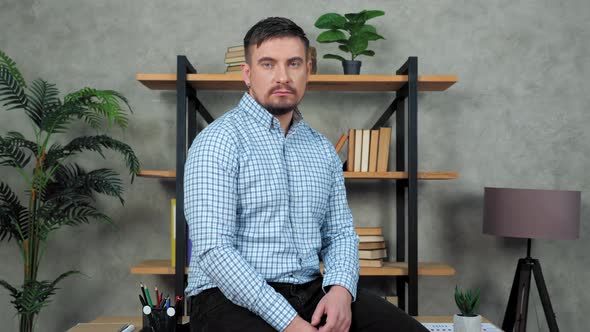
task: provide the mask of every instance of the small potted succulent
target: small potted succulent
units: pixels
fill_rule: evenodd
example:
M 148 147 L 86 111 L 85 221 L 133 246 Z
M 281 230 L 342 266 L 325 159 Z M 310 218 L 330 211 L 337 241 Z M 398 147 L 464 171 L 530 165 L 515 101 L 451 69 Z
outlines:
M 456 286 L 454 294 L 455 302 L 461 313 L 459 314 L 455 314 L 453 318 L 455 332 L 481 332 L 481 315 L 477 314 L 477 307 L 479 303 L 479 297 L 480 291 L 479 289 L 473 293 L 471 290 L 463 291 Z
M 350 13 L 343 16 L 336 13 L 328 13 L 321 16 L 317 19 L 314 25 L 318 28 L 328 30 L 319 34 L 316 41 L 320 43 L 338 43 L 340 50 L 351 55 L 350 61 L 339 55 L 331 54 L 325 54 L 322 58 L 329 59 L 335 59 L 341 61 L 344 69 L 344 74 L 360 74 L 361 61 L 355 60 L 359 55 L 374 56 L 375 52 L 368 49 L 368 42 L 385 38 L 378 34 L 375 27 L 366 23 L 367 20 L 384 15 L 384 11 L 376 10 L 364 10 L 358 13 Z

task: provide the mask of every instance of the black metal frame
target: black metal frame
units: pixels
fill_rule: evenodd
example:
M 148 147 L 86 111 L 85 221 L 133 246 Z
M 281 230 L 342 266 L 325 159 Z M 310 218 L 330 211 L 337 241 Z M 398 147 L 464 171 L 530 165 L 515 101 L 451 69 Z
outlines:
M 528 304 L 531 280 L 531 271 L 533 272 L 544 311 L 550 331 L 555 332 L 559 331 L 555 316 L 548 293 L 542 272 L 540 262 L 530 256 L 531 248 L 531 239 L 527 239 L 527 257 L 519 259 L 516 270 L 502 326 L 503 330 L 509 332 L 526 332 Z
M 397 226 L 396 261 L 406 262 L 406 242 L 407 252 L 408 275 L 396 277 L 396 285 L 399 307 L 404 311 L 406 306 L 406 293 L 405 284 L 408 284 L 408 313 L 414 316 L 418 315 L 418 254 L 417 231 L 417 204 L 418 188 L 417 175 L 418 163 L 417 138 L 418 86 L 418 57 L 409 57 L 407 61 L 395 72 L 399 75 L 408 75 L 408 81 L 396 93 L 396 97 L 372 128 L 376 129 L 385 125 L 392 115 L 396 112 L 396 171 L 408 171 L 408 179 L 399 180 L 396 185 L 396 222 Z M 175 296 L 183 296 L 186 283 L 185 264 L 178 264 L 186 261 L 187 226 L 184 214 L 184 166 L 189 145 L 197 135 L 196 118 L 197 111 L 209 124 L 215 120 L 197 98 L 197 90 L 187 83 L 187 75 L 197 72 L 184 55 L 177 55 L 177 78 L 176 82 L 177 98 L 176 184 L 176 240 Z M 182 300 L 177 312 L 185 313 Z M 407 214 L 407 241 L 406 238 L 406 210 Z
M 186 160 L 188 148 L 197 134 L 197 112 L 204 118 L 207 123 L 212 123 L 214 119 L 198 99 L 196 89 L 187 83 L 187 75 L 197 72 L 185 55 L 177 55 L 177 78 L 176 82 L 177 102 L 176 155 L 176 221 L 175 225 L 176 229 L 175 267 L 174 290 L 175 296 L 184 296 L 187 280 L 185 270 L 186 266 L 187 234 L 187 226 L 184 214 L 184 167 Z M 180 301 L 175 311 L 183 315 L 178 315 L 179 323 L 181 318 L 185 313 L 184 306 L 185 301 Z
M 398 180 L 396 186 L 396 262 L 406 262 L 406 242 L 407 244 L 407 253 L 408 275 L 396 277 L 396 290 L 398 298 L 398 305 L 402 310 L 406 310 L 406 291 L 405 284 L 408 284 L 408 313 L 413 316 L 418 315 L 418 241 L 417 237 L 418 231 L 417 226 L 418 206 L 417 202 L 418 190 L 417 172 L 418 166 L 418 136 L 417 132 L 418 106 L 418 57 L 411 57 L 396 71 L 396 75 L 408 75 L 408 82 L 396 91 L 396 97 L 372 128 L 377 129 L 385 125 L 394 112 L 396 116 L 395 136 L 396 140 L 396 171 L 408 172 L 408 179 Z M 406 216 L 407 218 L 407 240 L 406 237 Z

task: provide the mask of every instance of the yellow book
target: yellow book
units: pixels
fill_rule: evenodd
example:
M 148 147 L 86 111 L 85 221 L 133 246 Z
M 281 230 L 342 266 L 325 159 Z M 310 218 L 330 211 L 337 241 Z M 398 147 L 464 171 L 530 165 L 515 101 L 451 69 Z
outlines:
M 377 169 L 378 172 L 384 172 L 388 171 L 389 152 L 390 148 L 391 134 L 391 127 L 384 127 L 379 129 L 379 136 L 378 134 L 379 141 L 378 146 Z
M 383 235 L 381 227 L 355 227 L 355 229 L 356 233 L 360 236 L 369 236 L 373 235 L 374 236 L 378 236 Z
M 378 146 L 378 142 L 379 130 L 371 130 L 370 147 L 369 160 L 369 164 L 368 171 L 371 172 L 376 172 L 377 170 L 377 166 Z
M 354 166 L 355 160 L 354 162 L 355 154 L 355 137 L 356 139 L 355 129 L 350 129 L 349 131 L 348 138 L 347 167 L 347 171 L 350 172 L 354 171 Z
M 359 243 L 359 250 L 363 250 L 380 249 L 385 249 L 386 247 L 385 242 L 362 242 L 364 243 Z
M 375 250 L 359 250 L 359 258 L 362 259 L 378 259 L 382 258 L 387 257 L 387 253 L 386 249 L 377 249 Z
M 377 259 L 359 259 L 359 266 L 364 267 L 382 267 L 383 265 L 383 260 Z

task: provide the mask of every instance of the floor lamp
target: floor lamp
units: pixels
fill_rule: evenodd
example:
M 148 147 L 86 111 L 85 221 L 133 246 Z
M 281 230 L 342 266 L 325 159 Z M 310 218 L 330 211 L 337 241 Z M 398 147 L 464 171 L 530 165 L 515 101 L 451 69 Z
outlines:
M 580 191 L 572 191 L 493 188 L 484 188 L 484 204 L 483 233 L 506 237 L 527 238 L 527 257 L 519 259 L 514 278 L 502 326 L 503 330 L 509 332 L 526 332 L 526 327 L 529 295 L 531 278 L 531 271 L 534 276 L 550 332 L 559 331 L 554 313 L 544 280 L 539 260 L 531 257 L 531 243 L 533 238 L 548 239 L 577 239 L 579 232 L 580 208 Z

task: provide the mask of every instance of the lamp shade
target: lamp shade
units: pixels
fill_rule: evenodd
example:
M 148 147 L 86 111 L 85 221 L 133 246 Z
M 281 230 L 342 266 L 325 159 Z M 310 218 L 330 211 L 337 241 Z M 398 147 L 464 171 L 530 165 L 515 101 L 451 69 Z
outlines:
M 484 192 L 484 203 L 483 232 L 487 234 L 509 237 L 527 238 L 562 239 L 577 239 L 579 234 L 580 206 L 580 191 L 545 190 L 527 189 L 493 188 L 485 187 Z

